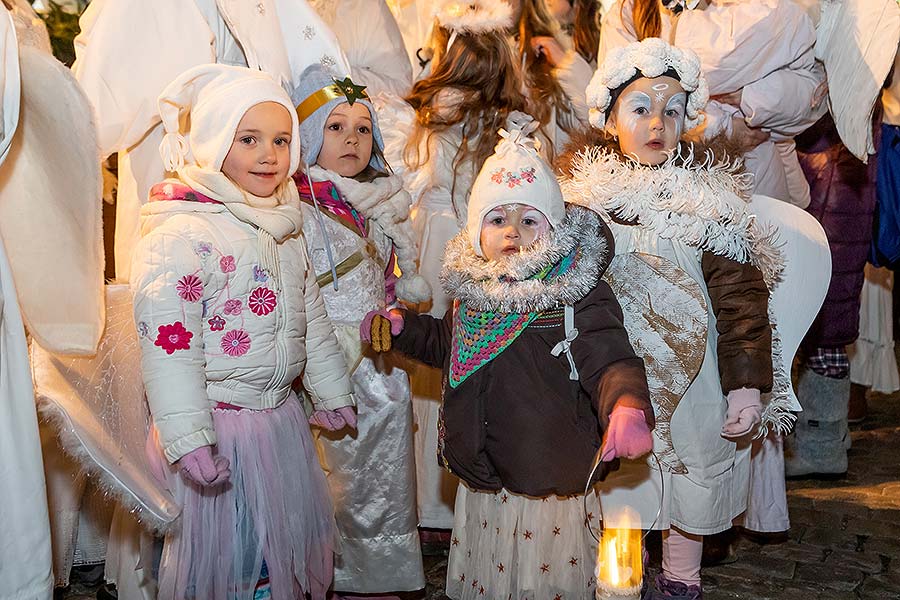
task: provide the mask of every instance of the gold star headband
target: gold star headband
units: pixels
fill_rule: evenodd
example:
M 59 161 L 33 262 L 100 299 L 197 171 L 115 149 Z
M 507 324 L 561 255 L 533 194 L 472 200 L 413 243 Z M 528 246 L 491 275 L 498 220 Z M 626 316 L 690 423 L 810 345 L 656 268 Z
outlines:
M 348 76 L 342 80 L 333 79 L 333 83 L 326 86 L 315 92 L 300 103 L 296 108 L 299 121 L 301 123 L 318 109 L 334 99 L 345 98 L 351 106 L 358 100 L 370 100 L 369 95 L 365 92 L 366 86 L 357 85 L 352 82 Z

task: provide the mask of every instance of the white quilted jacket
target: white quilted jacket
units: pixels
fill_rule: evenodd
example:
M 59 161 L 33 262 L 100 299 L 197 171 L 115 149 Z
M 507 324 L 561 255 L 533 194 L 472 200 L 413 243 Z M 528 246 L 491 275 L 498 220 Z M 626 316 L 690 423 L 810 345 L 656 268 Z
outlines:
M 133 258 L 131 284 L 134 295 L 134 316 L 141 342 L 143 375 L 151 412 L 167 459 L 173 463 L 191 450 L 217 442 L 210 410 L 218 402 L 254 409 L 274 408 L 286 401 L 291 392 L 291 383 L 302 373 L 305 388 L 313 395 L 318 409 L 332 409 L 353 404 L 346 364 L 325 311 L 302 235 L 277 245 L 283 290 L 275 291 L 269 274 L 259 267 L 256 228 L 235 218 L 223 205 L 179 200 L 149 202 L 142 209 L 142 237 Z

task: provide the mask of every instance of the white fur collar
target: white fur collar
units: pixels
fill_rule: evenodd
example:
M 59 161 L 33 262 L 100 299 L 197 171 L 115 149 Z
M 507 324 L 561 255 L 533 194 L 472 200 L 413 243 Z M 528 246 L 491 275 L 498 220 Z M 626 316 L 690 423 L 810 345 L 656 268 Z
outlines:
M 531 249 L 498 261 L 488 261 L 475 254 L 465 229 L 448 243 L 445 252 L 441 280 L 444 290 L 450 297 L 466 302 L 476 310 L 509 313 L 539 312 L 563 305 L 572 305 L 586 296 L 597 284 L 610 259 L 606 239 L 601 234 L 599 218 L 595 213 L 576 206 L 568 206 L 565 220 L 548 236 L 541 240 Z M 579 257 L 566 273 L 551 280 L 527 279 L 549 265 L 554 265 L 580 245 Z
M 675 239 L 688 245 L 742 262 L 751 262 L 761 270 L 770 289 L 778 279 L 782 268 L 781 253 L 775 240 L 777 231 L 762 228 L 748 209 L 750 178 L 745 174 L 738 174 L 739 162 L 720 161 L 709 151 L 696 161 L 692 145 L 684 145 L 665 163 L 657 167 L 644 166 L 630 159 L 624 159 L 607 149 L 592 148 L 579 152 L 573 161 L 572 177 L 560 182 L 566 201 L 590 208 L 605 216 L 632 221 L 666 239 Z

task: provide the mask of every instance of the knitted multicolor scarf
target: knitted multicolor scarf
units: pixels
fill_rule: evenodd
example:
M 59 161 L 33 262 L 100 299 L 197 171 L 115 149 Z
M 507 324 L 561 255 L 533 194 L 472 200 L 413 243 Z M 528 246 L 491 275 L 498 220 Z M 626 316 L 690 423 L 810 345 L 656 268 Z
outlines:
M 518 313 L 508 312 L 482 311 L 472 308 L 467 301 L 454 300 L 454 309 L 449 383 L 452 388 L 456 388 L 472 374 L 498 356 L 514 342 L 521 334 L 541 313 L 537 312 Z M 566 273 L 578 260 L 581 254 L 581 246 L 576 246 L 558 262 L 546 266 L 540 271 L 527 279 L 545 281 L 549 281 Z

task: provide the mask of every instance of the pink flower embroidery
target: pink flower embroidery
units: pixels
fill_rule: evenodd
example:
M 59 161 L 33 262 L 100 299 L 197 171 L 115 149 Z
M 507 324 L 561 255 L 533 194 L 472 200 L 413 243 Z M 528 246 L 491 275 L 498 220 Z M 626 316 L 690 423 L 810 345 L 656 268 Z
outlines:
M 221 343 L 221 347 L 224 353 L 232 357 L 238 357 L 244 355 L 249 350 L 251 341 L 249 335 L 241 329 L 227 331 L 222 338 Z
M 235 264 L 235 260 L 232 255 L 223 256 L 220 260 L 220 268 L 223 273 L 227 273 L 234 272 L 236 267 Z
M 181 321 L 171 324 L 158 326 L 158 335 L 155 341 L 155 345 L 160 347 L 165 350 L 167 354 L 171 354 L 178 350 L 186 350 L 190 348 L 190 341 L 194 334 L 186 330 Z
M 520 175 L 523 179 L 529 183 L 533 183 L 536 178 L 535 171 L 535 167 L 525 169 L 521 170 Z
M 196 275 L 190 274 L 192 275 L 186 275 L 179 279 L 176 286 L 177 293 L 182 299 L 188 302 L 196 302 L 202 297 L 203 287 L 201 281 Z
M 501 168 L 494 171 L 491 176 L 492 181 L 497 184 L 501 184 L 503 180 L 503 175 L 505 171 L 505 168 Z
M 277 302 L 275 293 L 271 290 L 265 287 L 258 287 L 252 291 L 248 300 L 248 306 L 253 313 L 259 316 L 264 316 L 270 313 L 275 309 Z
M 208 320 L 208 325 L 212 331 L 219 331 L 223 330 L 226 323 L 225 319 L 220 316 L 221 315 L 216 314 L 212 318 Z
M 224 313 L 227 315 L 239 315 L 242 309 L 242 301 L 239 299 L 230 299 L 225 302 L 224 309 Z

